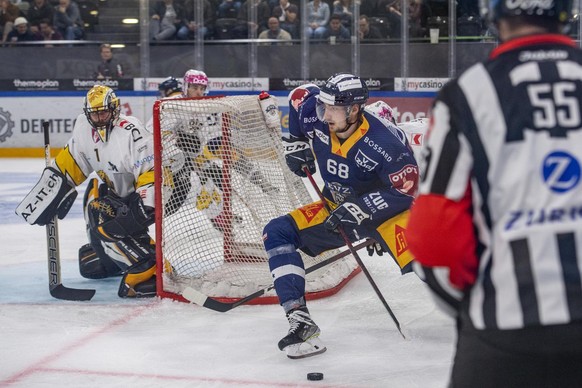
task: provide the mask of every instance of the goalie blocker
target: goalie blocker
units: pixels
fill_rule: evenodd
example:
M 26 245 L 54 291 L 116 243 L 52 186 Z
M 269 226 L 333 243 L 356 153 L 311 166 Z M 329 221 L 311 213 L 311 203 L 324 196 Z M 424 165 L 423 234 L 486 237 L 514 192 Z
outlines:
M 34 187 L 17 207 L 15 211 L 17 215 L 21 217 L 31 225 L 39 225 L 43 226 L 47 224 L 56 216 L 61 220 L 67 215 L 77 196 L 77 192 L 64 175 L 57 169 L 53 167 L 46 167 L 37 183 Z

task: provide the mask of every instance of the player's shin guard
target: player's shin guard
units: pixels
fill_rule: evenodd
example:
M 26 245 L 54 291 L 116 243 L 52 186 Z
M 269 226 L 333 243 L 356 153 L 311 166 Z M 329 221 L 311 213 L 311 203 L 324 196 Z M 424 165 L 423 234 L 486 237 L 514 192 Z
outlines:
M 280 303 L 284 308 L 286 302 L 303 298 L 305 293 L 305 273 L 304 264 L 296 248 L 298 237 L 296 230 L 292 224 L 289 217 L 283 216 L 272 220 L 265 227 L 263 231 L 264 244 L 269 260 L 269 266 Z

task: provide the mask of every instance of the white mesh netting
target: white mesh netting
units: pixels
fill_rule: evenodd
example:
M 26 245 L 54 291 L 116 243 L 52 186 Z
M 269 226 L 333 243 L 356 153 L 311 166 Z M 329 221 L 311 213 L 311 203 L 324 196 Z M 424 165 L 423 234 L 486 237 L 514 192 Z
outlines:
M 262 228 L 272 219 L 313 201 L 300 178 L 287 169 L 282 151 L 280 130 L 268 129 L 257 96 L 231 96 L 215 98 L 166 100 L 157 102 L 159 114 L 154 114 L 157 160 L 162 166 L 157 169 L 156 184 L 158 188 L 157 206 L 162 215 L 156 219 L 157 243 L 162 248 L 157 261 L 163 269 L 163 288 L 159 295 L 173 297 L 181 294 L 185 287 L 191 287 L 209 296 L 224 299 L 241 298 L 272 284 L 267 256 L 262 243 Z M 306 288 L 308 293 L 331 293 L 357 269 L 355 261 L 348 257 L 306 275 Z M 303 255 L 306 268 L 337 253 L 332 251 L 314 258 Z M 260 300 L 264 303 L 276 303 L 273 290 Z

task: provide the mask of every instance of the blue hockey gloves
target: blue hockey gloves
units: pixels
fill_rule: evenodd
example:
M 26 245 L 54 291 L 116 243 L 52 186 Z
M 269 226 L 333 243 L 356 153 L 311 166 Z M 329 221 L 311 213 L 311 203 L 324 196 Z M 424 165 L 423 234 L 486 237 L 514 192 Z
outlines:
M 362 209 L 359 205 L 353 202 L 345 202 L 330 213 L 330 216 L 326 220 L 324 224 L 325 228 L 330 231 L 337 231 L 340 225 L 352 229 L 357 226 L 370 217 L 370 215 L 364 211 Z
M 301 177 L 305 177 L 307 176 L 303 170 L 303 167 L 306 166 L 311 174 L 316 172 L 315 160 L 309 142 L 305 139 L 297 138 L 291 137 L 293 138 L 282 138 L 284 147 L 284 152 L 287 165 L 292 172 Z

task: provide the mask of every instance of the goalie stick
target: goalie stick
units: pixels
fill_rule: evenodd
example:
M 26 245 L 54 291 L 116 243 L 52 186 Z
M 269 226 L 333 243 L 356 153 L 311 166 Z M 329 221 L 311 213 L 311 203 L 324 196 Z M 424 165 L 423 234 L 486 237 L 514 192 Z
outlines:
M 246 303 L 263 295 L 274 288 L 273 283 L 267 287 L 259 290 L 243 298 L 231 303 L 222 302 L 216 299 L 210 297 L 190 287 L 185 288 L 182 294 L 183 297 L 192 303 L 219 312 L 226 312 L 230 310 Z M 346 250 L 316 264 L 306 269 L 304 274 L 308 274 L 334 262 L 353 253 L 352 251 Z M 357 250 L 375 243 L 375 240 L 368 239 L 352 247 L 356 251 Z
M 406 338 L 401 329 L 400 323 L 380 291 L 368 270 L 364 265 L 347 235 L 341 224 L 340 223 L 338 230 L 344 241 L 368 280 L 373 289 L 394 322 L 399 332 L 405 340 Z M 314 179 L 307 166 L 303 166 L 303 170 L 320 199 L 330 214 L 332 213 L 325 198 Z
M 94 295 L 96 290 L 90 289 L 77 289 L 65 287 L 61 282 L 61 276 L 60 253 L 57 216 L 55 215 L 46 225 L 47 248 L 49 281 L 49 292 L 54 298 L 73 301 L 89 301 Z M 44 135 L 45 161 L 46 167 L 49 167 L 51 162 L 50 148 L 49 121 L 43 121 L 42 124 Z

